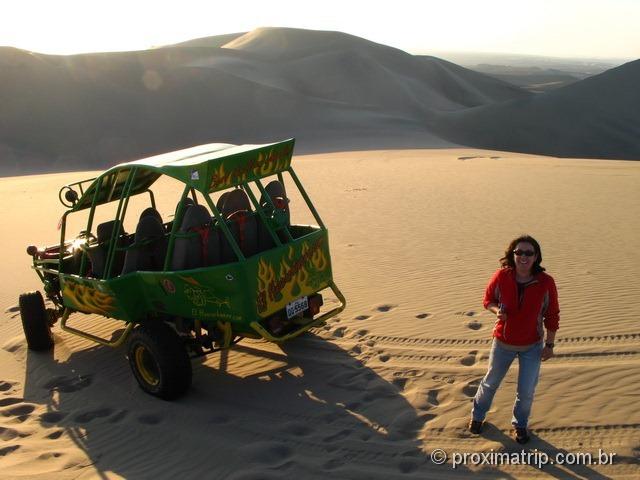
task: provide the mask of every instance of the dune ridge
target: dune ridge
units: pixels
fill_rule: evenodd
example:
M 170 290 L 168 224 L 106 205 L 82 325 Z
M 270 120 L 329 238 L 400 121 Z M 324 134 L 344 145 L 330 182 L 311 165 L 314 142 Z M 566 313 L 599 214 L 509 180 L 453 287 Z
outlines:
M 638 62 L 633 62 L 551 92 L 536 95 L 491 77 L 434 57 L 415 55 L 344 33 L 283 28 L 259 28 L 254 31 L 209 37 L 143 51 L 60 56 L 39 54 L 6 47 L 0 48 L 0 100 L 4 105 L 0 124 L 1 175 L 48 170 L 94 168 L 203 143 L 259 143 L 296 136 L 300 152 L 412 147 L 429 148 L 463 145 L 564 156 L 639 159 L 637 95 Z
M 413 145 L 423 147 L 452 145 L 431 130 L 436 111 L 448 111 L 528 95 L 515 87 L 433 58 L 424 58 L 338 32 L 316 32 L 291 29 L 258 29 L 227 42 L 224 36 L 144 51 L 64 56 L 45 55 L 8 48 L 0 48 L 0 99 L 4 107 L 0 123 L 0 144 L 5 152 L 1 165 L 6 174 L 46 167 L 52 170 L 98 167 L 206 142 L 257 143 L 296 136 L 300 148 L 310 150 L 342 149 L 349 144 L 363 147 Z
M 636 60 L 573 84 L 541 95 L 489 105 L 442 117 L 440 126 L 447 131 L 446 137 L 458 142 L 483 148 L 500 148 L 505 150 L 563 156 L 574 156 L 599 158 L 640 159 L 640 113 L 636 107 L 640 102 L 640 95 L 637 86 L 640 81 L 640 60 Z

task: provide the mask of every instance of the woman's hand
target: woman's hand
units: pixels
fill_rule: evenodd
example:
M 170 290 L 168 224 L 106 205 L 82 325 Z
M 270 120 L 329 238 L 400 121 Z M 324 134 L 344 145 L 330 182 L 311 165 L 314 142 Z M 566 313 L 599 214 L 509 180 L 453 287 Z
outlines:
M 506 321 L 507 317 L 506 310 L 506 308 L 501 304 L 492 303 L 487 306 L 487 309 L 496 315 L 498 321 L 499 320 Z
M 554 356 L 554 352 L 553 349 L 546 346 L 545 346 L 542 351 L 541 354 L 541 360 L 544 361 L 548 360 L 549 359 Z

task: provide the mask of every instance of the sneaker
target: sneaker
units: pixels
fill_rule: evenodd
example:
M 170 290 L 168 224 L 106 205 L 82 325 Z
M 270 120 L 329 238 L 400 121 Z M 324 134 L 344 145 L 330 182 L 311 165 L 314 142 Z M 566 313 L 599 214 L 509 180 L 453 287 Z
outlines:
M 514 427 L 514 438 L 516 442 L 520 444 L 524 444 L 528 442 L 530 439 L 527 429 L 528 428 L 518 427 Z
M 471 419 L 469 423 L 468 429 L 470 433 L 476 434 L 480 434 L 482 430 L 483 423 L 484 422 Z

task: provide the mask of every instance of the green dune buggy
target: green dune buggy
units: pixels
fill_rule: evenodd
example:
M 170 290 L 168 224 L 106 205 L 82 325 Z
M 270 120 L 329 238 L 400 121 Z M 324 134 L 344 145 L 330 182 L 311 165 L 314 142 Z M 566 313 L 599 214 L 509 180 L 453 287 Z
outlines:
M 265 145 L 208 144 L 118 165 L 98 177 L 63 186 L 58 197 L 67 209 L 60 222 L 60 244 L 46 247 L 29 246 L 27 250 L 53 308 L 45 308 L 43 296 L 38 291 L 20 295 L 19 306 L 28 347 L 33 350 L 47 350 L 53 347 L 52 327 L 59 319 L 62 330 L 114 348 L 128 342 L 127 356 L 135 378 L 144 391 L 164 399 L 174 399 L 186 392 L 191 383 L 191 359 L 230 347 L 244 337 L 260 338 L 273 342 L 285 342 L 335 316 L 345 308 L 345 298 L 333 282 L 327 230 L 291 166 L 294 139 Z M 68 324 L 73 313 L 95 314 L 125 322 L 108 340 Z M 175 182 L 175 213 L 162 219 L 152 187 L 164 176 Z M 285 179 L 298 191 L 318 225 L 292 224 Z M 66 239 L 68 216 L 78 213 L 87 215 L 86 226 L 75 238 Z M 109 203 L 115 212 L 111 218 L 98 224 L 95 211 Z M 323 294 L 329 288 L 333 293 L 334 308 L 323 307 Z M 134 217 L 136 232 L 126 233 L 124 223 Z M 133 203 L 145 205 L 136 212 Z

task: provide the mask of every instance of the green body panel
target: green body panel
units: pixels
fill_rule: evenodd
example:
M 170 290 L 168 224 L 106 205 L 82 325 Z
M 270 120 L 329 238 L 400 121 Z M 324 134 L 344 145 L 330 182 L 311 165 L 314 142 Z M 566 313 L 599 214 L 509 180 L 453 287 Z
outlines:
M 259 253 L 241 262 L 232 262 L 211 267 L 182 271 L 156 272 L 134 272 L 108 280 L 87 279 L 72 275 L 60 275 L 64 305 L 74 310 L 90 313 L 95 313 L 129 322 L 137 322 L 157 314 L 201 320 L 205 324 L 215 324 L 219 321 L 230 322 L 234 333 L 252 333 L 249 323 L 259 320 L 285 308 L 286 304 L 302 296 L 313 294 L 329 286 L 332 281 L 332 274 L 327 231 L 316 227 L 302 227 L 308 234 L 282 246 Z

